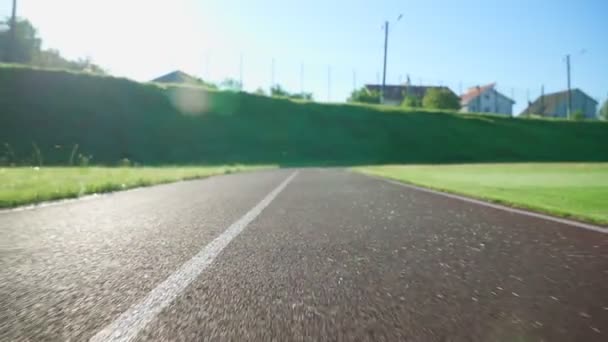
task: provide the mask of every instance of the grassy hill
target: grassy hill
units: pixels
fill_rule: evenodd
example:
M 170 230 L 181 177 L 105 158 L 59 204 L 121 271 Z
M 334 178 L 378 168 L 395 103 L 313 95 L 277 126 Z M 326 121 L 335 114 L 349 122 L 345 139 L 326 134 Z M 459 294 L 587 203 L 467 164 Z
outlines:
M 194 88 L 138 83 L 124 79 L 66 72 L 4 66 L 0 68 L 0 142 L 4 145 L 0 154 L 6 164 L 31 162 L 41 156 L 45 164 L 67 164 L 76 144 L 78 153 L 93 156 L 93 163 L 113 165 L 124 158 L 147 165 L 247 163 L 293 165 L 356 165 L 361 164 L 538 161 L 608 161 L 608 124 L 599 122 L 571 122 L 555 120 L 505 118 L 480 115 L 465 115 L 443 112 L 405 111 L 395 108 L 342 104 L 322 104 L 271 98 L 242 93 L 218 92 Z

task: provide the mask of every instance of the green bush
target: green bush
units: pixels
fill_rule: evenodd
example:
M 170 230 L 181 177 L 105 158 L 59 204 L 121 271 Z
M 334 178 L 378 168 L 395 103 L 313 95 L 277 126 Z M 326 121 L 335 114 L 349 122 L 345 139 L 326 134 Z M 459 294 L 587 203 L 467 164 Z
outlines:
M 89 166 L 92 160 L 93 159 L 91 155 L 87 155 L 79 154 L 78 157 L 78 165 L 82 167 L 84 167 Z
M 572 119 L 578 121 L 583 120 L 585 119 L 585 115 L 583 111 L 580 109 L 576 109 L 572 114 Z
M 413 96 L 406 96 L 401 105 L 403 106 L 401 107 L 414 108 L 422 107 L 422 102 L 420 98 Z
M 11 47 L 11 43 L 10 30 L 0 30 L 0 61 L 15 63 L 29 64 L 34 66 L 56 68 L 71 70 L 92 72 L 99 74 L 104 74 L 105 72 L 102 68 L 95 64 L 88 58 L 82 58 L 75 61 L 69 60 L 63 57 L 58 51 L 53 49 L 42 50 L 42 40 L 38 35 L 37 29 L 27 19 L 17 19 L 15 27 L 15 41 Z M 0 25 L 5 26 L 10 26 L 10 18 L 6 18 L 4 21 L 0 21 Z
M 423 107 L 429 109 L 437 109 L 460 110 L 460 99 L 453 93 L 447 89 L 439 88 L 431 88 L 427 90 L 422 102 Z
M 254 95 L 241 92 L 213 91 L 198 87 L 160 87 L 153 84 L 143 84 L 124 79 L 80 73 L 0 66 L 0 135 L 2 144 L 6 144 L 0 153 L 8 163 L 32 163 L 32 141 L 38 146 L 45 165 L 92 164 L 116 165 L 123 157 L 144 165 L 207 164 L 349 165 L 386 163 L 433 163 L 531 161 L 608 161 L 608 123 L 604 122 L 508 118 L 443 111 L 353 104 L 326 104 Z M 183 101 L 195 110 L 181 111 Z
M 355 103 L 380 104 L 380 93 L 376 91 L 371 91 L 365 87 L 353 91 L 350 96 L 347 100 L 349 102 Z
M 600 110 L 600 117 L 604 119 L 604 120 L 608 120 L 608 99 L 606 100 L 605 100 Z

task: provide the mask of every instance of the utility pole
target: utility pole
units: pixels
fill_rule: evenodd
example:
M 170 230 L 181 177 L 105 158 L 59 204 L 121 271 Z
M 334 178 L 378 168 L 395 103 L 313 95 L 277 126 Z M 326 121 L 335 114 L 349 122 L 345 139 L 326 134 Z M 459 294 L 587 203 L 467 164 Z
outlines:
M 300 93 L 303 94 L 304 94 L 304 64 L 302 61 L 300 69 Z
M 356 70 L 353 69 L 353 90 L 356 90 L 357 88 L 357 77 Z
M 527 106 L 526 109 L 526 115 L 529 115 L 530 113 L 530 108 L 531 104 L 530 99 L 530 94 L 529 89 L 526 89 Z
M 568 92 L 567 101 L 568 105 L 567 114 L 567 118 L 570 119 L 572 114 L 572 102 L 571 81 L 571 73 L 570 58 L 570 54 L 566 54 L 567 75 L 567 86 Z
M 241 91 L 242 91 L 244 87 L 243 80 L 243 61 L 244 57 L 242 52 L 240 55 L 239 66 L 239 80 Z
M 206 56 L 205 71 L 205 77 L 207 78 L 206 81 L 210 81 L 211 80 L 210 67 L 210 56 L 208 52 Z
M 476 91 L 477 99 L 477 112 L 482 112 L 481 103 L 481 90 L 479 85 L 477 85 L 476 87 L 477 93 Z
M 272 58 L 271 65 L 271 92 L 272 90 L 272 89 L 275 85 L 275 60 L 276 59 Z
M 383 103 L 384 99 L 386 85 L 387 61 L 388 44 L 389 26 L 389 21 L 387 20 L 384 25 L 385 34 L 384 47 L 384 55 L 383 72 L 382 85 L 380 95 L 380 103 Z M 403 15 L 404 14 L 400 14 L 397 18 L 396 21 L 398 21 L 402 19 Z
M 544 97 L 544 85 L 545 84 L 541 85 L 541 94 L 540 99 L 541 107 L 540 111 L 543 113 L 538 113 L 543 115 L 545 114 Z
M 13 0 L 12 5 L 12 13 L 10 27 L 10 38 L 9 44 L 6 55 L 6 60 L 9 62 L 16 62 L 16 22 L 17 4 L 17 0 Z
M 327 98 L 328 96 L 327 101 L 330 102 L 331 98 L 331 66 L 328 66 L 328 90 L 327 88 L 328 93 Z
M 384 24 L 385 32 L 384 53 L 383 74 L 381 91 L 380 96 L 380 101 L 381 105 L 384 101 L 384 98 L 386 83 L 387 58 L 388 40 L 389 26 L 389 22 L 385 20 L 385 26 Z

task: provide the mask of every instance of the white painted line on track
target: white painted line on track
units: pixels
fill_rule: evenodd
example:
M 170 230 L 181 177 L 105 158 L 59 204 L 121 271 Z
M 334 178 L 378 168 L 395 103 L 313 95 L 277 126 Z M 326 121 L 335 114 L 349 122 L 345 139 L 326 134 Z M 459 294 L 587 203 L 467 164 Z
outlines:
M 148 324 L 167 306 L 179 295 L 209 266 L 225 247 L 257 217 L 297 175 L 299 171 L 295 171 L 247 213 L 231 225 L 190 260 L 183 265 L 155 288 L 140 302 L 136 304 L 123 313 L 113 322 L 104 328 L 91 338 L 90 342 L 113 341 L 132 341 L 138 334 Z
M 599 226 L 556 217 L 542 214 L 521 209 L 514 208 L 502 205 L 453 194 L 430 189 L 385 178 L 378 176 L 362 173 L 357 173 L 374 179 L 381 180 L 393 184 L 412 189 L 442 196 L 492 208 L 518 214 L 532 217 L 555 222 L 588 230 L 605 234 L 608 233 L 608 228 Z

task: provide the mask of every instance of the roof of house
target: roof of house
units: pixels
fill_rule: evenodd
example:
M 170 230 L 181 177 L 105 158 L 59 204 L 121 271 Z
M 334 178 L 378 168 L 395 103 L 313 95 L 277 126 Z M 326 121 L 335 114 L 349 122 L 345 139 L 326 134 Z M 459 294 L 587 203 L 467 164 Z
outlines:
M 492 83 L 487 85 L 481 86 L 472 87 L 467 90 L 467 92 L 460 96 L 462 106 L 466 106 L 471 101 L 487 91 L 495 88 L 496 83 Z M 515 104 L 515 101 L 497 91 L 497 93 L 506 99 Z
M 453 93 L 448 87 L 442 86 L 430 86 L 398 85 L 385 85 L 385 91 L 384 98 L 388 100 L 396 101 L 401 102 L 405 99 L 406 94 L 410 96 L 421 98 L 426 94 L 427 90 L 432 89 L 442 89 L 447 90 Z M 382 88 L 382 85 L 369 84 L 364 86 L 369 90 L 380 92 Z
M 177 70 L 172 72 L 154 79 L 153 78 L 152 82 L 163 83 L 174 83 L 193 84 L 197 84 L 201 83 L 201 80 L 182 71 Z
M 461 102 L 464 105 L 468 104 L 471 100 L 477 97 L 486 91 L 495 87 L 495 83 L 492 83 L 487 85 L 483 86 L 472 87 L 467 90 L 467 92 L 460 96 Z
M 542 115 L 552 115 L 557 112 L 557 108 L 561 103 L 567 102 L 568 94 L 568 90 L 557 92 L 544 95 L 539 97 L 525 109 L 521 114 L 529 114 L 527 113 Z M 572 89 L 572 93 L 578 92 L 597 105 L 598 102 L 578 88 Z

